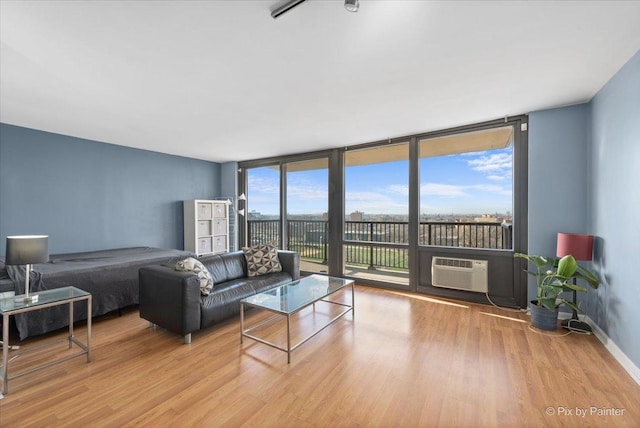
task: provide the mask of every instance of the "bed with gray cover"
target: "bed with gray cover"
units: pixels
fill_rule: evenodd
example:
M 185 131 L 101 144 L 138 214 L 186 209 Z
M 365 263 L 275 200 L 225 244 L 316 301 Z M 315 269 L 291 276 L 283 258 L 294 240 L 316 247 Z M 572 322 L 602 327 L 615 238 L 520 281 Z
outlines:
M 49 263 L 35 264 L 30 279 L 30 293 L 36 293 L 40 290 L 52 289 L 67 286 L 73 286 L 91 293 L 93 316 L 99 316 L 129 306 L 138 304 L 139 296 L 138 269 L 143 266 L 163 264 L 174 265 L 177 261 L 195 255 L 186 251 L 148 247 L 134 247 L 97 251 L 51 255 Z M 15 315 L 15 323 L 21 340 L 68 326 L 68 309 L 65 305 Z M 4 260 L 0 259 L 0 293 L 13 291 L 17 294 L 24 294 L 25 266 L 4 265 Z M 86 302 L 76 302 L 74 309 L 74 321 L 84 320 L 87 316 Z

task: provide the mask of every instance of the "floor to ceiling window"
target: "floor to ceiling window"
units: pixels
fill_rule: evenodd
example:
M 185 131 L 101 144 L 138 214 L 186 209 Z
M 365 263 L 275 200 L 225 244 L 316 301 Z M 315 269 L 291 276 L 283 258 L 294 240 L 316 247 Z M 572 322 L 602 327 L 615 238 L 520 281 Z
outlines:
M 302 272 L 327 273 L 357 278 L 361 283 L 416 291 L 434 295 L 484 302 L 486 292 L 496 302 L 503 305 L 526 305 L 526 276 L 514 268 L 513 251 L 526 251 L 527 149 L 526 115 L 457 128 L 413 135 L 382 142 L 269 159 L 240 162 L 241 186 L 247 193 L 247 212 L 243 237 L 247 244 L 271 243 L 300 253 Z M 433 272 L 443 270 L 440 263 L 445 259 L 458 259 L 451 262 L 462 269 L 470 263 L 481 263 L 488 270 L 483 290 L 449 287 L 434 282 Z
M 409 285 L 408 254 L 409 235 L 408 231 L 409 165 L 409 142 L 379 147 L 346 151 L 344 155 L 344 202 L 345 210 L 343 254 L 345 275 Z
M 512 249 L 513 177 L 513 126 L 497 128 L 419 140 L 420 196 L 420 216 L 419 243 L 425 245 L 497 249 Z
M 254 245 L 272 243 L 279 247 L 281 243 L 280 222 L 280 169 L 278 165 L 246 169 L 247 180 L 246 189 L 247 196 L 246 223 L 246 242 L 250 245 Z
M 419 213 L 417 257 L 417 290 L 425 293 L 485 302 L 487 293 L 492 300 L 502 305 L 524 306 L 526 302 L 526 281 L 522 273 L 516 270 L 513 258 L 514 249 L 524 249 L 523 240 L 526 215 L 522 209 L 526 196 L 526 153 L 523 149 L 524 134 L 519 120 L 502 123 L 496 121 L 489 126 L 468 127 L 462 131 L 431 135 L 418 139 Z
M 329 217 L 328 202 L 328 158 L 323 158 L 287 163 L 284 166 L 286 173 L 286 227 L 287 235 L 285 248 L 300 253 L 301 257 L 301 270 L 308 272 L 326 273 L 329 255 L 328 240 L 328 221 Z

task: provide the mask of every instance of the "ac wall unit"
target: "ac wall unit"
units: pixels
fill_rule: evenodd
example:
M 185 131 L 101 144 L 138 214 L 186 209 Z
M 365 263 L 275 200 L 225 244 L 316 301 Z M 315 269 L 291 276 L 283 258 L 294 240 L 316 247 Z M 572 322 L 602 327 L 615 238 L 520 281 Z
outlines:
M 438 287 L 485 293 L 488 291 L 488 262 L 484 260 L 477 260 L 441 257 L 433 257 L 431 269 L 432 277 L 432 285 Z

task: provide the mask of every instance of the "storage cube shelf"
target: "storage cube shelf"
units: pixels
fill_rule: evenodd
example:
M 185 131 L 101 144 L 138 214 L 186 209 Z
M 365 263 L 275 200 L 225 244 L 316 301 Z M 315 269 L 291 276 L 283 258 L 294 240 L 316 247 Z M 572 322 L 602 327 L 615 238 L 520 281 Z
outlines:
M 203 200 L 187 200 L 183 201 L 184 217 L 184 249 L 195 253 L 199 256 L 209 254 L 214 254 L 229 252 L 229 241 L 228 205 L 225 201 Z

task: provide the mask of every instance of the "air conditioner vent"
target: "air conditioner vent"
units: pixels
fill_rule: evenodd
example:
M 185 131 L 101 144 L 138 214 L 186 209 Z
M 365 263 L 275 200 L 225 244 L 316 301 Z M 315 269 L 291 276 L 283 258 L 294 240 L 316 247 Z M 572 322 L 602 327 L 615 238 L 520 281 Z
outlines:
M 488 262 L 485 260 L 476 260 L 441 257 L 433 257 L 431 270 L 432 276 L 432 285 L 438 287 L 456 289 L 484 293 L 488 291 Z
M 460 259 L 446 258 L 436 257 L 434 259 L 436 265 L 441 266 L 459 267 L 466 268 L 472 268 L 473 262 L 472 260 L 464 259 Z

